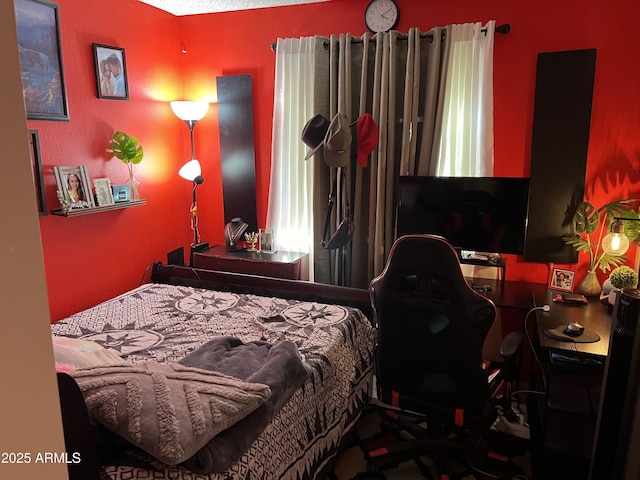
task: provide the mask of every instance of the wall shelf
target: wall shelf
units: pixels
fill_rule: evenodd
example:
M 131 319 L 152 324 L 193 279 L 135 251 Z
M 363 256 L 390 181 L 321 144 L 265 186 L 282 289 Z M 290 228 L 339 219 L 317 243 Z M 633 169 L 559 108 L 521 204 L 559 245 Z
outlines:
M 66 212 L 61 209 L 56 209 L 51 212 L 54 215 L 68 217 L 72 217 L 91 214 L 123 209 L 142 205 L 146 204 L 146 200 L 136 200 L 138 201 L 133 201 L 118 203 L 111 205 L 94 207 L 90 208 L 72 209 Z

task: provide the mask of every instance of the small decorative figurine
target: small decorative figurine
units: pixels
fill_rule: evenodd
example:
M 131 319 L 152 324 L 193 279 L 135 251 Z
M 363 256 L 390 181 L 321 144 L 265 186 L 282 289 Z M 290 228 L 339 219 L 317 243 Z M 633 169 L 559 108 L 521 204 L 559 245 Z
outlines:
M 246 250 L 249 252 L 254 252 L 258 250 L 255 248 L 258 241 L 258 235 L 255 231 L 250 233 L 245 233 L 244 235 L 245 239 L 249 246 Z

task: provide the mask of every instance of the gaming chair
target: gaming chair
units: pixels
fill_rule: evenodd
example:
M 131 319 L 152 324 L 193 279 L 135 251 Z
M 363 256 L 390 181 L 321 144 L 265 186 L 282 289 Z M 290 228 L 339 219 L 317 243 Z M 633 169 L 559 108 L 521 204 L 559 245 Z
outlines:
M 410 434 L 407 441 L 397 442 L 369 451 L 370 464 L 382 466 L 392 457 L 405 458 L 430 452 L 441 479 L 448 479 L 447 464 L 441 452 L 448 451 L 467 463 L 492 458 L 512 468 L 508 457 L 493 451 L 487 443 L 487 433 L 497 416 L 489 386 L 487 369 L 483 362 L 483 344 L 496 316 L 496 308 L 492 301 L 472 289 L 463 275 L 457 253 L 448 241 L 441 237 L 432 235 L 409 235 L 398 238 L 392 247 L 383 272 L 371 281 L 369 290 L 377 326 L 377 336 L 375 358 L 376 391 L 380 409 L 387 421 L 395 423 Z M 521 331 L 509 338 L 501 353 L 510 360 L 514 357 L 522 338 Z

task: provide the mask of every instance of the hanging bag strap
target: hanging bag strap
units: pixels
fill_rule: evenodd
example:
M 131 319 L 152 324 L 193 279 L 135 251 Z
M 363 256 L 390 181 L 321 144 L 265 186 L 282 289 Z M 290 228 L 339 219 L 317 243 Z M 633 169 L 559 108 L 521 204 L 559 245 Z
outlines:
M 345 196 L 345 211 L 346 215 L 335 232 L 327 242 L 326 238 L 328 234 L 331 221 L 331 216 L 334 205 L 336 201 L 337 187 L 337 183 L 339 176 L 343 174 L 343 170 L 340 166 L 338 174 L 334 180 L 332 190 L 329 197 L 329 206 L 323 231 L 322 242 L 322 247 L 326 249 L 333 249 L 340 248 L 347 244 L 351 239 L 354 231 L 354 226 L 349 204 Z M 345 179 L 342 177 L 343 191 L 345 188 Z
M 329 195 L 328 208 L 324 225 L 322 239 L 321 243 L 323 248 L 327 248 L 327 241 L 326 239 L 328 234 L 331 221 L 331 216 L 337 192 L 337 175 L 333 182 L 332 190 Z

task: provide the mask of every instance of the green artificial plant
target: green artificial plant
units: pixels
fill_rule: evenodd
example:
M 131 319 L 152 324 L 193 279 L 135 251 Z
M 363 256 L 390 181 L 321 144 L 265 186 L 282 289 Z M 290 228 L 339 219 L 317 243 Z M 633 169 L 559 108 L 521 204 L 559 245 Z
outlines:
M 604 205 L 597 209 L 589 202 L 582 202 L 578 207 L 573 218 L 574 234 L 567 234 L 562 237 L 565 243 L 572 246 L 579 252 L 589 253 L 590 270 L 594 272 L 597 267 L 603 272 L 625 263 L 627 259 L 625 255 L 613 255 L 605 252 L 602 248 L 602 239 L 609 231 L 614 218 L 620 217 L 632 219 L 638 219 L 638 214 L 634 209 L 634 205 L 638 203 L 639 199 L 627 199 L 625 200 L 618 200 Z M 635 221 L 624 222 L 624 232 L 630 241 L 640 241 L 639 222 Z
M 132 195 L 135 200 L 138 196 L 136 183 L 134 180 L 133 165 L 138 164 L 142 161 L 144 154 L 143 148 L 138 139 L 121 131 L 116 131 L 110 143 L 111 148 L 115 157 L 119 159 L 127 165 L 131 182 Z
M 638 275 L 630 266 L 622 265 L 624 266 L 619 266 L 613 269 L 609 277 L 609 281 L 611 282 L 612 286 L 618 289 L 633 288 L 637 285 L 638 281 Z

